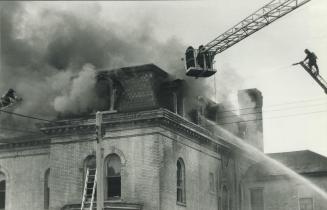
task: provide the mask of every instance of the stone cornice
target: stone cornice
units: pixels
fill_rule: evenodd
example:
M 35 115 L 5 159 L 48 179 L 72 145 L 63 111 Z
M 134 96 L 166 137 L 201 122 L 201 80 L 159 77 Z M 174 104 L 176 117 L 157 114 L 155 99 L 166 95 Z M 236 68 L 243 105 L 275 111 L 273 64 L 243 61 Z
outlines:
M 25 141 L 15 141 L 2 144 L 0 144 L 0 150 L 12 150 L 12 149 L 24 147 L 24 148 L 31 147 L 35 147 L 46 146 L 50 145 L 50 139 L 33 139 L 32 137 L 32 139 Z
M 135 127 L 143 124 L 154 126 L 165 126 L 169 127 L 169 128 L 188 135 L 200 140 L 200 143 L 206 144 L 210 144 L 222 147 L 228 148 L 232 145 L 220 137 L 214 136 L 206 129 L 200 126 L 195 124 L 180 116 L 165 109 L 154 109 L 156 110 L 151 110 L 135 112 L 121 113 L 111 113 L 103 115 L 103 127 L 114 130 L 116 128 L 122 125 L 129 125 Z M 89 119 L 75 119 L 59 121 L 52 123 L 48 123 L 40 125 L 40 129 L 43 133 L 54 136 L 69 135 L 76 133 L 81 134 L 86 134 L 95 133 L 95 116 L 91 115 Z

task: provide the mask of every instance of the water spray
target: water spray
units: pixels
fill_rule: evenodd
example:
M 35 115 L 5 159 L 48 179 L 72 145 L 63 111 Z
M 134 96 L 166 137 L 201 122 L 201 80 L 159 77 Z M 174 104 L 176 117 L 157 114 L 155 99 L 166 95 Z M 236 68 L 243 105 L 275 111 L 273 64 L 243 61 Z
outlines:
M 209 123 L 210 123 L 215 130 L 214 132 L 217 131 L 221 135 L 227 139 L 232 140 L 232 144 L 240 148 L 245 152 L 249 154 L 257 160 L 264 161 L 270 164 L 274 167 L 281 170 L 282 171 L 288 176 L 301 183 L 308 187 L 317 193 L 326 201 L 327 201 L 327 192 L 320 188 L 310 181 L 294 171 L 278 161 L 266 155 L 258 149 L 247 143 L 242 139 L 236 136 L 230 132 L 213 122 L 208 120 L 205 121 Z

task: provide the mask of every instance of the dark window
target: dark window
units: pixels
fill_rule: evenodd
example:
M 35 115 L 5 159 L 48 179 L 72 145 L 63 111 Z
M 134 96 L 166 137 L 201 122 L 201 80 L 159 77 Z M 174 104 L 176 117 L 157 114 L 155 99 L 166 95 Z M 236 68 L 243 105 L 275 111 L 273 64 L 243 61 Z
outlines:
M 224 185 L 222 189 L 222 210 L 229 210 L 229 193 L 227 187 Z
M 177 162 L 177 202 L 184 203 L 186 203 L 185 184 L 185 167 L 184 163 L 182 159 L 179 159 Z
M 106 171 L 107 191 L 107 198 L 110 199 L 120 198 L 121 196 L 121 161 L 119 156 L 115 154 L 112 154 L 107 157 L 106 166 Z
M 300 198 L 299 202 L 300 206 L 300 210 L 313 210 L 313 199 L 311 198 Z
M 50 169 L 47 169 L 45 173 L 44 184 L 44 209 L 49 209 L 50 194 L 49 181 Z
M 173 92 L 172 94 L 173 100 L 173 111 L 174 113 L 178 113 L 178 97 L 176 93 L 177 92 Z
M 86 171 L 87 168 L 92 169 L 96 169 L 96 157 L 93 155 L 88 156 L 85 160 L 85 173 Z
M 240 210 L 242 209 L 242 186 L 240 183 L 239 185 L 238 191 L 239 195 L 239 204 Z
M 251 196 L 250 194 L 251 198 L 251 209 L 254 210 L 263 210 L 264 208 L 263 190 L 264 189 L 252 189 L 250 190 Z
M 7 181 L 4 180 L 0 181 L 0 209 L 2 209 L 0 210 L 5 209 L 5 205 L 6 189 L 6 182 Z
M 214 174 L 213 173 L 209 173 L 209 187 L 211 192 L 214 192 L 215 183 L 214 182 Z
M 89 171 L 89 176 L 87 186 L 87 195 L 92 195 L 94 182 L 93 182 L 95 178 L 96 166 L 96 157 L 93 155 L 91 155 L 87 157 L 84 162 L 84 183 L 86 177 L 87 169 L 91 169 Z M 96 190 L 94 196 L 96 197 Z
M 221 210 L 221 197 L 218 197 L 218 210 Z

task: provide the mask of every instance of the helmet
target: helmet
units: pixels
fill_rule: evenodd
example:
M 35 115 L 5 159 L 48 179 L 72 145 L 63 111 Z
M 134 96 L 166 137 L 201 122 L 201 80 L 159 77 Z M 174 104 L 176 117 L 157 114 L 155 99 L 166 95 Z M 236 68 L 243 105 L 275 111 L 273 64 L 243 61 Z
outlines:
M 15 92 L 11 87 L 8 91 L 8 93 L 14 93 Z

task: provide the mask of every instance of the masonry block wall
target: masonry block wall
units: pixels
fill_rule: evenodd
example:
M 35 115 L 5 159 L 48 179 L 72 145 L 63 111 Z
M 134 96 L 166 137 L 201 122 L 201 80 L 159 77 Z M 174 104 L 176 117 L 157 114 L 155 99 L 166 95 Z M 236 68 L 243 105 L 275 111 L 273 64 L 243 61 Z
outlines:
M 67 136 L 52 138 L 52 143 L 50 151 L 50 169 L 51 167 L 49 184 L 50 190 L 50 209 L 57 210 L 61 209 L 64 205 L 74 203 L 80 203 L 82 198 L 84 173 L 84 160 L 90 155 L 94 154 L 94 136 L 88 136 L 86 135 L 82 137 L 77 135 L 75 136 Z M 84 141 L 89 140 L 91 141 Z
M 148 127 L 149 128 L 127 130 L 129 129 L 122 129 L 123 131 L 112 132 L 104 141 L 104 158 L 110 154 L 114 153 L 120 156 L 122 163 L 122 190 L 121 201 L 129 203 L 138 203 L 143 205 L 143 209 L 146 210 L 158 209 L 160 188 L 159 190 L 159 171 L 161 163 L 159 148 L 159 140 L 154 128 Z
M 44 183 L 45 173 L 49 166 L 49 153 L 48 148 L 32 147 L 23 147 L 23 148 L 2 150 L 0 154 L 0 171 L 6 176 L 6 203 L 5 210 L 23 210 L 27 209 L 40 210 L 44 210 Z
M 138 203 L 142 204 L 144 210 L 158 209 L 160 188 L 159 190 L 159 170 L 161 162 L 159 148 L 159 140 L 156 134 L 152 133 L 152 128 L 148 129 L 136 129 L 130 130 L 120 127 L 120 131 L 111 132 L 105 137 L 103 142 L 104 150 L 104 158 L 111 154 L 115 153 L 121 158 L 122 164 L 122 169 L 121 173 L 122 179 L 122 189 L 120 202 Z M 54 210 L 58 210 L 67 204 L 81 203 L 83 189 L 84 161 L 88 155 L 94 154 L 94 142 L 80 142 L 68 143 L 74 140 L 78 140 L 78 136 L 73 136 L 62 138 L 56 138 L 52 140 L 55 144 L 51 147 L 51 155 L 50 160 L 51 164 L 51 173 L 50 190 L 51 198 L 50 209 Z
M 178 210 L 182 209 L 195 210 L 218 210 L 218 170 L 220 162 L 218 154 L 201 146 L 193 141 L 176 133 L 167 131 L 163 131 L 163 135 L 160 137 L 163 150 L 163 163 L 160 172 L 160 181 L 161 195 L 160 197 L 162 210 Z M 186 197 L 186 203 L 183 205 L 177 203 L 177 190 L 176 186 L 177 178 L 177 161 L 181 157 L 183 160 L 185 165 Z M 214 175 L 213 183 L 210 183 L 210 172 Z M 214 184 L 211 188 L 210 184 Z
M 247 89 L 238 91 L 238 101 L 240 109 L 240 116 L 243 122 L 240 123 L 240 137 L 246 141 L 249 144 L 255 147 L 263 152 L 264 147 L 263 140 L 262 108 L 263 104 L 263 99 L 262 95 L 260 91 L 256 89 Z
M 214 146 L 210 147 L 205 147 L 200 144 L 198 139 L 181 135 L 176 129 L 176 131 L 146 123 L 142 128 L 132 124 L 128 126 L 118 125 L 112 127 L 108 130 L 103 142 L 104 150 L 104 158 L 113 153 L 117 154 L 121 158 L 122 164 L 122 182 L 121 202 L 142 204 L 144 210 L 151 210 L 155 209 L 162 210 L 184 209 L 197 210 L 215 210 L 222 204 L 218 203 L 222 184 L 218 182 L 224 182 L 229 188 L 229 206 L 235 201 L 233 194 L 234 165 L 230 158 L 229 166 L 225 167 L 223 175 L 221 172 L 221 158 Z M 87 156 L 94 153 L 92 142 L 82 142 L 68 143 L 74 140 L 79 140 L 78 136 L 72 135 L 61 138 L 53 138 L 52 141 L 57 143 L 51 147 L 51 182 L 50 186 L 51 202 L 50 206 L 52 210 L 58 210 L 66 204 L 76 203 L 80 203 L 82 193 L 83 179 L 83 163 Z M 186 195 L 186 202 L 184 206 L 177 203 L 177 162 L 178 158 L 182 158 L 185 165 Z M 210 173 L 213 174 L 214 179 L 210 181 Z
M 237 165 L 233 156 L 226 156 L 221 154 L 218 149 L 218 145 L 227 148 L 229 139 L 222 139 L 211 132 L 203 125 L 199 126 L 183 118 L 183 112 L 180 94 L 177 90 L 173 110 L 169 111 L 160 108 L 163 104 L 160 98 L 159 90 L 166 81 L 168 74 L 152 64 L 129 68 L 123 68 L 116 71 L 104 72 L 105 76 L 112 77 L 113 83 L 119 83 L 120 94 L 114 106 L 118 112 L 104 117 L 103 127 L 107 126 L 107 132 L 103 139 L 103 147 L 104 159 L 109 155 L 114 153 L 120 157 L 122 165 L 121 172 L 121 197 L 118 202 L 139 204 L 143 206 L 142 210 L 216 210 L 225 205 L 229 206 L 231 210 L 236 210 L 237 191 L 236 176 L 235 176 Z M 68 204 L 80 204 L 82 199 L 85 170 L 84 166 L 86 158 L 95 154 L 94 116 L 85 116 L 84 118 L 64 120 L 46 124 L 41 129 L 50 139 L 46 151 L 42 147 L 36 146 L 38 152 L 45 151 L 41 154 L 28 154 L 33 150 L 24 149 L 20 152 L 27 155 L 19 156 L 16 150 L 10 151 L 12 155 L 0 164 L 5 174 L 9 174 L 9 186 L 11 185 L 10 180 L 15 180 L 13 187 L 8 187 L 9 199 L 11 194 L 19 196 L 8 203 L 8 209 L 16 210 L 23 209 L 44 209 L 44 173 L 50 167 L 49 183 L 50 195 L 50 210 L 59 210 Z M 177 159 L 181 157 L 185 165 L 186 199 L 185 204 L 177 203 Z M 170 90 L 178 89 L 180 85 L 169 84 Z M 227 197 L 222 192 L 223 186 L 227 187 Z M 33 171 L 25 175 L 22 171 Z M 26 191 L 35 193 L 26 195 Z M 222 197 L 227 198 L 223 204 Z M 24 201 L 17 204 L 18 199 Z M 23 168 L 19 171 L 14 168 Z M 3 151 L 1 155 L 8 154 Z M 172 101 L 175 97 L 169 97 Z

